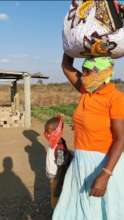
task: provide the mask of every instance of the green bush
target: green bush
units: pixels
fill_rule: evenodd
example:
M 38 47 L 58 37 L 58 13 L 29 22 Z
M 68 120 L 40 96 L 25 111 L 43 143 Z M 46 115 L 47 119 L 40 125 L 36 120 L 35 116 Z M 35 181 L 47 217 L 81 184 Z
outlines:
M 49 119 L 49 118 L 54 116 L 58 113 L 60 113 L 64 114 L 65 118 L 65 123 L 70 124 L 72 124 L 72 115 L 74 111 L 75 107 L 76 109 L 76 104 L 74 103 L 72 103 L 68 105 L 66 104 L 62 104 L 54 106 L 48 107 L 49 106 L 39 107 L 32 107 L 32 116 L 37 118 L 43 122 L 44 122 Z

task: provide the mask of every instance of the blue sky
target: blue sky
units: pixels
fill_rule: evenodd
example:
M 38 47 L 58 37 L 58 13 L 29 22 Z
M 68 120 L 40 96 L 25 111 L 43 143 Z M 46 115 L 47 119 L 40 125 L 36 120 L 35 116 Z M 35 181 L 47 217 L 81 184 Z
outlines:
M 40 71 L 46 75 L 50 76 L 49 82 L 62 82 L 67 81 L 61 69 L 61 61 L 63 52 L 62 45 L 62 33 L 63 23 L 64 17 L 70 5 L 70 1 L 63 1 L 0 1 L 0 69 L 14 70 L 35 72 Z M 124 78 L 124 58 L 116 60 L 115 71 L 115 78 Z M 79 66 L 81 60 L 78 60 L 75 66 Z

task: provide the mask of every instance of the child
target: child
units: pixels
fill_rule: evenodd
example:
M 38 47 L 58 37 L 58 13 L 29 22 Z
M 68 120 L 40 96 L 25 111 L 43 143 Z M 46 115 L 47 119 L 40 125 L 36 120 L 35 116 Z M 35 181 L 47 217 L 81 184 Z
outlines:
M 50 179 L 51 197 L 51 204 L 52 208 L 55 208 L 56 204 L 61 192 L 65 175 L 69 165 L 72 159 L 72 155 L 67 148 L 65 140 L 62 138 L 63 130 L 63 124 L 64 126 L 63 120 L 61 116 L 57 116 L 48 120 L 45 125 L 45 130 L 44 134 L 49 143 L 50 146 L 47 151 L 46 162 L 46 171 L 47 175 Z

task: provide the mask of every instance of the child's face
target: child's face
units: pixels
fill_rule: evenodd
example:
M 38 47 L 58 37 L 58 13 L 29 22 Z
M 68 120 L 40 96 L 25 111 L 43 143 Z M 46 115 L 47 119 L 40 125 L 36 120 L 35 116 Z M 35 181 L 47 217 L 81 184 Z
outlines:
M 51 134 L 51 132 L 55 130 L 55 126 L 51 124 L 47 125 L 47 127 L 45 131 L 46 133 Z

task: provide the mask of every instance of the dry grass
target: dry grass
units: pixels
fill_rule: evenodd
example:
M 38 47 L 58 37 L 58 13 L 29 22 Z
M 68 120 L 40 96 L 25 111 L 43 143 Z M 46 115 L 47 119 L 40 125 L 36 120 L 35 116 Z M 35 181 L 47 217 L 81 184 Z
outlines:
M 57 105 L 62 103 L 67 104 L 73 103 L 77 103 L 79 99 L 80 94 L 69 84 L 50 84 L 48 85 L 32 85 L 31 90 L 31 102 L 32 106 L 53 106 L 57 104 Z M 8 86 L 0 86 L 0 105 L 5 104 L 9 104 L 10 102 L 10 87 Z M 20 97 L 20 101 L 22 105 L 24 102 L 24 95 L 23 88 L 22 86 L 18 86 L 18 90 Z
M 78 102 L 80 95 L 71 85 L 67 83 L 68 84 L 58 84 L 40 85 L 32 85 L 31 91 L 31 102 L 32 106 L 53 106 L 57 105 L 62 104 L 79 103 Z M 8 104 L 6 105 L 10 104 L 10 87 L 8 86 L 2 86 L 1 84 L 0 89 L 0 105 L 4 104 L 4 105 Z M 23 87 L 19 85 L 18 84 L 18 89 L 20 96 L 20 101 L 22 105 L 24 102 L 24 96 Z M 121 83 L 117 85 L 120 90 L 124 92 L 124 84 Z
M 65 104 L 70 103 L 74 103 L 78 101 L 79 95 L 78 93 L 72 86 L 68 85 L 46 85 L 48 86 L 44 86 L 37 88 L 32 89 L 32 105 L 44 106 L 52 106 L 58 104 L 56 105 L 63 103 Z

